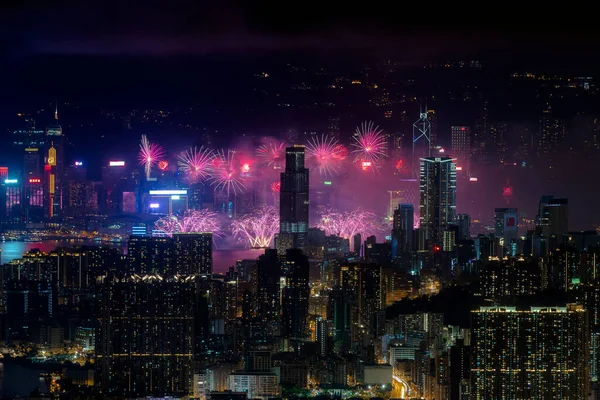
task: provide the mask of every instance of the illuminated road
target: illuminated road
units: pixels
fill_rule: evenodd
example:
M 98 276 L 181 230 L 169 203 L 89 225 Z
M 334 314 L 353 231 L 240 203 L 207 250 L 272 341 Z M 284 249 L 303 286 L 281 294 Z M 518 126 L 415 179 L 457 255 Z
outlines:
M 407 382 L 395 375 L 393 376 L 394 382 L 394 389 L 395 391 L 397 386 L 400 390 L 399 391 L 399 398 L 403 399 L 407 398 L 410 394 L 410 388 Z

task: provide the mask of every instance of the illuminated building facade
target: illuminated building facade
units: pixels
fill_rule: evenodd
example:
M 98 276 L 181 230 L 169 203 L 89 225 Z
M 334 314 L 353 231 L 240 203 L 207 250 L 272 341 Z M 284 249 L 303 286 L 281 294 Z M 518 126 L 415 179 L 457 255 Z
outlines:
M 109 397 L 143 397 L 151 395 L 188 395 L 192 388 L 194 343 L 196 285 L 194 276 L 165 276 L 155 274 L 151 275 L 132 275 L 124 278 L 106 277 L 100 278 L 97 294 L 98 304 L 98 320 L 96 328 L 97 382 L 104 396 Z
M 427 157 L 421 159 L 420 178 L 420 230 L 430 249 L 434 245 L 441 245 L 443 238 L 443 232 L 455 221 L 456 211 L 456 165 L 451 157 Z
M 24 201 L 25 223 L 39 223 L 43 222 L 45 216 L 44 209 L 44 188 L 41 177 L 36 177 L 30 176 L 24 183 Z
M 305 150 L 304 146 L 295 146 L 286 148 L 286 164 L 285 171 L 281 173 L 280 204 L 280 230 L 277 247 L 280 254 L 285 255 L 286 248 L 304 248 L 306 244 L 309 220 L 309 171 L 305 166 Z M 284 247 L 279 245 L 286 243 Z
M 58 122 L 58 111 L 56 105 L 54 116 L 54 122 L 46 127 L 46 143 L 50 145 L 47 151 L 45 169 L 50 169 L 47 171 L 48 179 L 47 183 L 48 187 L 48 217 L 52 218 L 59 215 L 63 207 L 63 187 L 64 165 L 64 138 L 61 125 Z
M 472 313 L 472 321 L 471 398 L 476 400 L 493 399 L 583 399 L 588 397 L 588 327 L 587 314 L 582 305 L 569 304 L 565 307 L 533 307 L 522 309 L 501 306 L 481 307 Z
M 23 189 L 20 183 L 17 179 L 9 179 L 4 179 L 2 186 L 4 196 L 3 207 L 4 211 L 3 220 L 9 223 L 19 223 L 23 221 Z

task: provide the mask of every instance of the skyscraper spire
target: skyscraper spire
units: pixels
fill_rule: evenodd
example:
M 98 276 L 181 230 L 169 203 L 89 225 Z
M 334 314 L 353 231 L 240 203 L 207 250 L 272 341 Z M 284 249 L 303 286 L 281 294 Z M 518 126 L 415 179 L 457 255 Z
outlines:
M 55 101 L 55 111 L 54 116 L 55 120 L 58 120 L 58 107 L 57 98 Z

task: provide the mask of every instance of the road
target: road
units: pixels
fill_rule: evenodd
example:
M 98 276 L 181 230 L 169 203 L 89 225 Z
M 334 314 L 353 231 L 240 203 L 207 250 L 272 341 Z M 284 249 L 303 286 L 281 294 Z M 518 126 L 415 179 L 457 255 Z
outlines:
M 407 398 L 410 394 L 410 388 L 407 382 L 399 377 L 395 375 L 393 377 L 393 397 L 403 399 Z

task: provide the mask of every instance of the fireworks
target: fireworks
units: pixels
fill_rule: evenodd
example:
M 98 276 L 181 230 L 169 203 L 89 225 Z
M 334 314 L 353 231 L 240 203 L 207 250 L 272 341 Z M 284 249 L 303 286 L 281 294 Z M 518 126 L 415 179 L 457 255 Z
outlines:
M 192 182 L 206 179 L 210 176 L 211 162 L 213 158 L 213 154 L 211 150 L 203 147 L 198 148 L 193 147 L 180 154 L 178 162 L 179 169 L 185 172 Z
M 280 192 L 281 188 L 281 182 L 279 181 L 275 181 L 270 185 L 271 191 L 275 193 Z
M 332 235 L 352 240 L 356 234 L 360 234 L 363 240 L 367 237 L 374 235 L 379 231 L 376 214 L 370 212 L 357 209 L 353 211 L 344 213 L 335 211 L 328 211 L 322 215 L 316 227 L 325 231 L 327 235 Z
M 170 215 L 163 217 L 156 221 L 155 226 L 157 230 L 164 231 L 167 235 L 171 236 L 175 233 L 209 232 L 213 234 L 213 236 L 220 237 L 222 233 L 216 214 L 205 209 L 203 210 L 187 210 L 181 215 Z
M 268 166 L 274 168 L 282 165 L 285 157 L 285 153 L 286 143 L 276 140 L 272 140 L 267 143 L 260 146 L 256 151 L 257 156 L 262 159 L 264 163 Z
M 385 150 L 386 138 L 382 134 L 382 130 L 372 122 L 363 122 L 356 130 L 354 137 L 355 142 L 351 145 L 356 149 L 352 152 L 356 154 L 355 161 L 361 161 L 364 168 L 365 163 L 370 163 L 371 166 L 376 166 L 376 164 L 381 158 L 386 156 Z
M 166 160 L 160 160 L 157 165 L 159 169 L 163 171 L 166 170 L 169 164 Z
M 279 230 L 279 211 L 274 207 L 262 207 L 254 213 L 246 215 L 237 220 L 233 220 L 232 227 L 233 235 L 240 241 L 245 243 L 248 247 L 255 248 L 266 248 L 270 246 L 274 236 Z
M 340 161 L 345 159 L 347 151 L 344 146 L 338 144 L 336 139 L 323 135 L 321 137 L 313 138 L 307 144 L 306 148 L 309 160 L 315 163 L 321 175 L 331 176 L 333 172 L 337 173 L 340 166 Z
M 227 192 L 228 196 L 232 191 L 234 195 L 245 190 L 245 186 L 241 174 L 241 168 L 236 167 L 235 150 L 228 150 L 226 154 L 224 151 L 217 152 L 212 160 L 212 170 L 211 183 L 215 186 L 215 190 L 221 190 Z
M 140 165 L 143 165 L 145 170 L 146 178 L 147 179 L 149 178 L 152 167 L 158 163 L 160 158 L 164 157 L 164 149 L 159 145 L 154 143 L 150 143 L 147 138 L 146 135 L 142 135 L 140 146 L 140 151 L 138 155 L 138 158 Z

